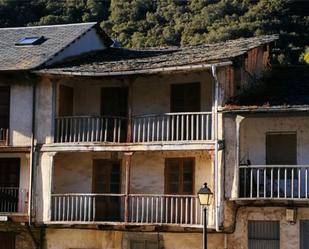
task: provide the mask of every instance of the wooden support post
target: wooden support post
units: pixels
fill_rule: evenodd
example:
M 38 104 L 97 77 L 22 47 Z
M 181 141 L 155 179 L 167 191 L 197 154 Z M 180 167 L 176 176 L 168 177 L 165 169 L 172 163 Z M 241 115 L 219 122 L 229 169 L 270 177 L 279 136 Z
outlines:
M 133 95 L 133 81 L 135 80 L 130 79 L 128 82 L 128 118 L 127 131 L 127 135 L 126 142 L 128 143 L 132 142 L 132 113 Z
M 124 153 L 125 165 L 125 217 L 124 221 L 127 223 L 129 220 L 129 203 L 130 185 L 130 179 L 131 167 L 133 152 L 126 152 Z

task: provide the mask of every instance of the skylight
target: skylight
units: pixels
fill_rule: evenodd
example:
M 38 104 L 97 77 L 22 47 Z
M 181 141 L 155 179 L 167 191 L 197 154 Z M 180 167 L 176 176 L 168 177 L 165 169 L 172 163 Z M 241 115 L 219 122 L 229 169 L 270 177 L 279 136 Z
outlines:
M 19 40 L 15 45 L 19 46 L 30 45 L 38 45 L 42 43 L 46 40 L 43 36 L 39 36 L 41 37 L 25 37 Z

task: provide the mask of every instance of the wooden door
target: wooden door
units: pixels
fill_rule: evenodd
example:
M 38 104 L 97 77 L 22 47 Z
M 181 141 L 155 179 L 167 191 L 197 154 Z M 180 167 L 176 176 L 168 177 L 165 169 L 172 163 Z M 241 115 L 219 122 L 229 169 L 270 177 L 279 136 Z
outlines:
M 59 104 L 58 115 L 61 116 L 72 116 L 73 114 L 73 105 L 74 93 L 74 89 L 71 87 L 63 85 L 60 85 L 59 90 Z
M 15 249 L 15 235 L 14 233 L 6 232 L 0 232 L 0 249 Z
M 128 87 L 104 87 L 101 91 L 101 115 L 109 117 L 121 117 L 126 118 L 128 115 Z M 114 128 L 114 124 L 118 124 L 118 119 L 115 123 L 115 119 L 109 119 L 107 130 L 107 141 L 113 141 Z M 126 142 L 127 126 L 127 120 L 121 120 L 121 127 L 120 142 Z
M 185 84 L 172 84 L 171 87 L 171 112 L 199 112 L 200 110 L 200 83 L 187 83 Z
M 165 173 L 165 193 L 171 195 L 193 195 L 194 189 L 194 158 L 166 158 Z M 195 203 L 191 203 L 191 199 L 186 197 L 179 197 L 177 203 L 177 208 L 176 205 L 176 201 L 168 202 L 168 211 L 169 215 L 171 212 L 175 215 L 177 212 L 178 216 L 173 218 L 173 220 L 169 220 L 172 218 L 166 218 L 168 222 L 180 222 L 184 223 L 191 216 L 191 212 L 194 212 L 195 208 Z M 193 208 L 191 211 L 191 206 Z
M 93 163 L 93 193 L 104 194 L 120 194 L 121 190 L 121 162 L 118 160 L 96 159 Z M 100 196 L 96 198 L 96 217 L 95 215 L 97 221 L 120 221 L 120 211 L 121 201 L 120 197 L 110 196 Z
M 0 161 L 0 212 L 17 212 L 18 210 L 19 185 L 20 175 L 20 158 L 1 158 Z

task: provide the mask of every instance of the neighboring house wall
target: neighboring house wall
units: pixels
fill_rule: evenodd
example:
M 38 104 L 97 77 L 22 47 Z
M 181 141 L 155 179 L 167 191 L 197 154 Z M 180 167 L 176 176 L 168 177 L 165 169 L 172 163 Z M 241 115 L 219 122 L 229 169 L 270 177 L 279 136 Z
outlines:
M 95 28 L 93 28 L 90 30 L 82 36 L 66 47 L 50 60 L 45 64 L 50 65 L 61 62 L 66 59 L 72 57 L 80 55 L 84 53 L 100 50 L 105 49 L 106 47 L 104 43 L 103 39 L 97 32 Z
M 32 122 L 32 84 L 25 79 L 24 82 L 20 79 L 11 77 L 14 78 L 10 80 L 7 78 L 0 78 L 0 86 L 9 86 L 10 90 L 10 109 L 9 116 L 10 114 L 9 131 L 9 145 L 14 146 L 30 146 L 31 142 Z
M 300 249 L 300 220 L 309 220 L 309 212 L 308 208 L 297 208 L 297 219 L 295 224 L 291 223 L 286 220 L 286 207 L 241 207 L 238 212 L 236 225 L 236 229 L 234 233 L 228 236 L 227 244 L 227 248 L 232 249 L 248 248 L 248 220 L 274 221 L 280 221 L 280 249 Z

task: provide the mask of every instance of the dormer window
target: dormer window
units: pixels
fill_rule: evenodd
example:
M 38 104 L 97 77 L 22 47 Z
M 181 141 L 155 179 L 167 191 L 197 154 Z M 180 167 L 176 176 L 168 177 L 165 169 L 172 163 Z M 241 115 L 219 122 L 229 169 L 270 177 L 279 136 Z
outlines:
M 41 37 L 25 37 L 19 40 L 15 45 L 18 46 L 35 45 L 39 45 L 43 43 L 46 39 L 45 40 L 44 36 L 39 36 Z

